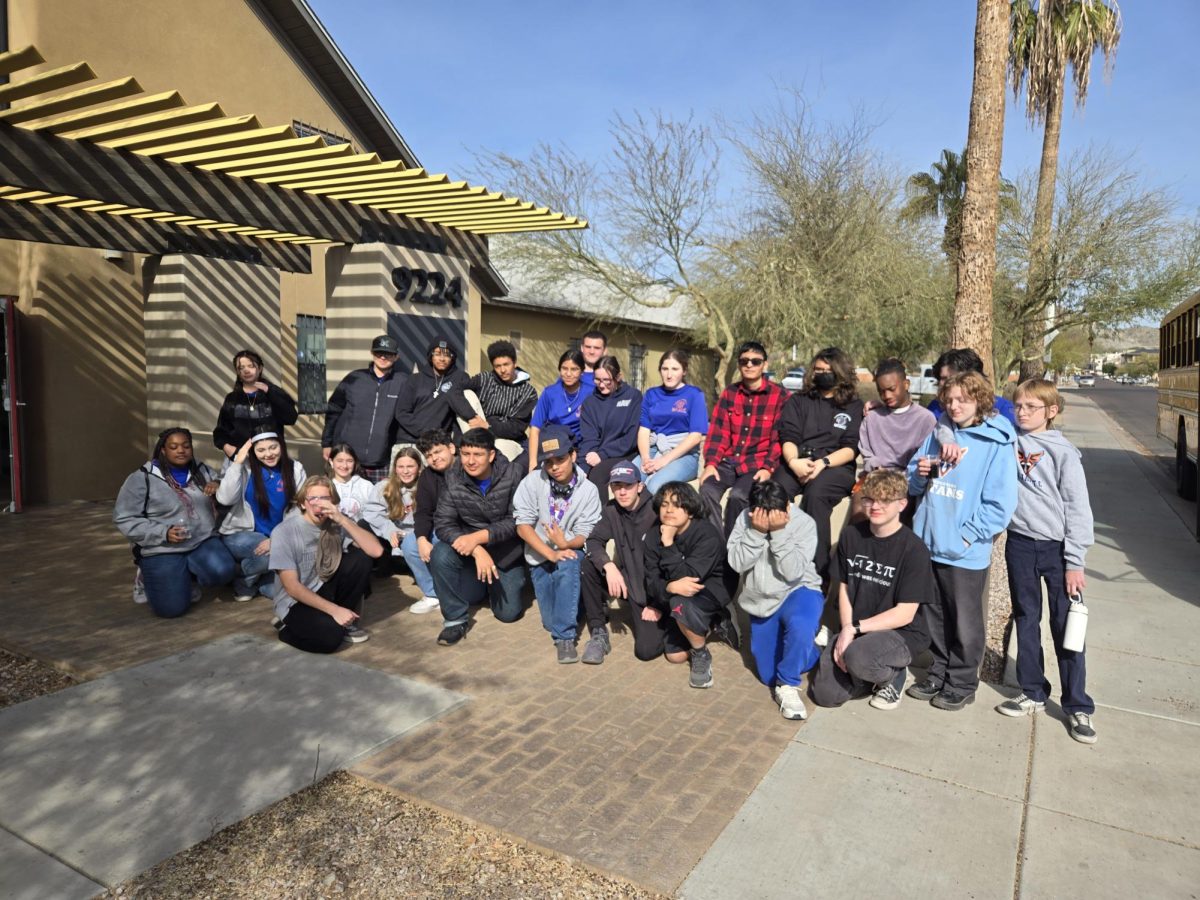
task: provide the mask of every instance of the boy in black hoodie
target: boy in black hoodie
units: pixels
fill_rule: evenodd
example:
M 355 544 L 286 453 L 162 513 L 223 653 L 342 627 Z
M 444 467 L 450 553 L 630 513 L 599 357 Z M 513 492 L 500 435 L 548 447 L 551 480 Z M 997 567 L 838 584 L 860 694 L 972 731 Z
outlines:
M 420 367 L 417 373 L 409 376 L 396 402 L 395 419 L 397 424 L 396 443 L 414 445 L 420 435 L 428 430 L 444 429 L 457 437 L 457 426 L 455 414 L 450 404 L 450 398 L 455 391 L 461 391 L 468 380 L 467 374 L 456 367 L 457 352 L 447 339 L 439 337 L 429 345 L 427 353 L 428 365 Z

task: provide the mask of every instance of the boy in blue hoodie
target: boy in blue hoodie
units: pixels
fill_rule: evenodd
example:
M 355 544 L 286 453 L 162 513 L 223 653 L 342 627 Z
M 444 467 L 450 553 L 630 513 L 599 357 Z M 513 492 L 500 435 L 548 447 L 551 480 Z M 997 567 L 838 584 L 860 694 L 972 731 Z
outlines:
M 1094 744 L 1097 736 L 1090 720 L 1096 706 L 1085 690 L 1085 652 L 1066 650 L 1062 645 L 1071 596 L 1081 593 L 1085 586 L 1084 559 L 1087 548 L 1093 543 L 1093 521 L 1080 452 L 1057 430 L 1051 428 L 1064 403 L 1056 387 L 1046 380 L 1030 379 L 1017 388 L 1014 406 L 1018 423 L 1017 453 L 1019 486 L 1017 507 L 1009 528 L 1005 554 L 1012 601 L 1018 652 L 1017 674 L 1023 693 L 998 705 L 996 711 L 1015 718 L 1043 711 L 1051 687 L 1045 677 L 1040 628 L 1043 579 L 1049 607 L 1049 623 L 1059 668 L 1062 695 L 1061 702 L 1073 739 Z
M 976 372 L 953 374 L 939 387 L 939 400 L 949 416 L 960 452 L 957 463 L 937 459 L 941 449 L 937 433 L 930 435 L 908 465 L 909 493 L 924 495 L 914 521 L 914 532 L 927 544 L 933 560 L 937 599 L 926 607 L 933 660 L 925 680 L 909 688 L 908 695 L 945 710 L 957 710 L 974 701 L 985 643 L 983 597 L 994 537 L 1007 527 L 1017 504 L 1017 464 L 1013 446 L 1016 438 L 1013 426 L 994 410 L 994 396 L 986 379 Z

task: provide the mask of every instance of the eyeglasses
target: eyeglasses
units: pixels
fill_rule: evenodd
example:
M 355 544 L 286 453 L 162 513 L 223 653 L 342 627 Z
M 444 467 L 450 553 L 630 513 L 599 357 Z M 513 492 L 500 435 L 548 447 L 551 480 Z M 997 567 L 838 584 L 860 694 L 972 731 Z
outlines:
M 1014 410 L 1018 412 L 1032 412 L 1045 409 L 1045 405 L 1026 404 L 1018 403 L 1014 405 Z
M 738 365 L 741 367 L 755 367 L 760 366 L 765 362 L 765 358 L 743 357 L 738 358 Z
M 610 378 L 604 379 L 598 378 L 594 378 L 594 385 L 602 387 L 611 386 L 616 382 Z
M 862 497 L 861 502 L 864 508 L 871 507 L 885 507 L 889 504 L 899 502 L 898 500 L 892 500 L 867 497 Z

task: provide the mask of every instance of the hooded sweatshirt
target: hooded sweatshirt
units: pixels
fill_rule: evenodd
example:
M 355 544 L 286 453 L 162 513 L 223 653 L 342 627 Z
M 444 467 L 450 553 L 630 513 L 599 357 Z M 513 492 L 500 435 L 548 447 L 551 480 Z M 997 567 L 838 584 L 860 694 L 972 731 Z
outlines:
M 803 587 L 821 591 L 821 579 L 813 562 L 817 543 L 816 523 L 794 503 L 788 510 L 789 520 L 783 529 L 764 534 L 750 526 L 750 510 L 743 511 L 738 517 L 727 543 L 727 561 L 734 570 L 745 574 L 738 603 L 750 615 L 761 618 L 773 615 L 795 589 Z
M 962 458 L 952 467 L 941 464 L 937 477 L 921 477 L 916 468 L 921 457 L 941 452 L 936 433 L 926 439 L 908 465 L 909 493 L 924 495 L 915 516 L 913 531 L 927 544 L 934 562 L 974 570 L 986 569 L 990 563 L 992 538 L 1008 527 L 1017 503 L 1017 467 L 1014 447 L 1016 436 L 1012 425 L 1002 415 L 992 414 L 979 424 L 966 428 L 954 427 L 954 440 L 964 451 Z
M 333 484 L 339 496 L 339 508 L 341 512 L 357 523 L 361 519 L 373 487 L 373 483 L 357 474 L 352 474 L 348 481 L 343 482 L 333 478 Z
M 528 372 L 518 367 L 511 382 L 504 382 L 492 371 L 480 373 L 469 378 L 461 388 L 451 393 L 449 403 L 458 419 L 469 420 L 477 414 L 463 395 L 463 391 L 473 391 L 477 397 L 487 420 L 489 429 L 497 439 L 505 439 L 523 443 L 538 396 Z
M 1057 430 L 1047 430 L 1042 432 L 1019 435 L 1017 439 L 1018 487 L 1016 508 L 1009 529 L 1030 538 L 1063 542 L 1066 569 L 1083 571 L 1086 549 L 1094 543 L 1092 514 L 1080 452 Z
M 597 452 L 602 459 L 628 459 L 637 454 L 637 435 L 641 414 L 642 394 L 631 385 L 623 382 L 607 396 L 596 390 L 584 401 L 580 416 L 580 428 L 581 436 L 578 449 L 580 459 L 590 452 Z
M 204 495 L 204 484 L 217 480 L 216 473 L 205 464 L 198 463 L 199 479 L 190 475 L 184 489 L 188 502 L 181 500 L 177 492 L 165 479 L 156 462 L 149 461 L 129 476 L 122 485 L 114 506 L 113 521 L 120 532 L 133 544 L 138 546 L 142 556 L 189 552 L 213 534 L 215 529 L 215 508 L 211 498 Z M 186 541 L 175 543 L 167 542 L 167 532 L 173 525 L 183 525 L 190 529 L 190 536 Z
M 295 425 L 298 417 L 297 407 L 293 398 L 277 386 L 261 379 L 269 388 L 265 394 L 256 393 L 249 395 L 239 386 L 226 395 L 218 415 L 218 419 L 213 431 L 213 444 L 223 452 L 226 443 L 239 448 L 255 434 L 266 431 L 273 431 L 282 434 L 285 426 Z
M 646 607 L 645 564 L 643 550 L 643 538 L 657 525 L 657 516 L 653 508 L 652 497 L 644 489 L 639 495 L 638 504 L 631 510 L 624 509 L 612 499 L 604 505 L 599 523 L 594 527 L 585 544 L 586 555 L 589 563 L 602 573 L 606 564 L 614 561 L 625 577 L 630 603 L 639 609 Z M 607 553 L 607 543 L 611 540 L 615 544 L 615 561 Z
M 397 442 L 415 443 L 423 432 L 434 429 L 443 429 L 457 433 L 456 415 L 450 404 L 450 397 L 455 392 L 461 392 L 468 380 L 468 376 L 453 364 L 443 374 L 438 374 L 430 363 L 420 367 L 417 373 L 409 376 L 397 400 L 395 412 Z
M 551 516 L 550 504 L 551 494 L 550 479 L 544 470 L 539 468 L 523 478 L 513 498 L 513 517 L 517 525 L 535 526 L 535 531 L 542 540 L 548 540 L 545 527 Z M 576 465 L 575 474 L 576 484 L 569 498 L 561 518 L 557 520 L 567 538 L 587 537 L 600 519 L 602 510 L 598 489 L 587 478 L 584 472 Z M 547 562 L 546 558 L 526 543 L 525 548 L 525 558 L 528 565 L 535 566 Z
M 402 539 L 414 529 L 415 504 L 417 495 L 417 485 L 401 488 L 401 501 L 407 512 L 401 519 L 392 519 L 389 515 L 389 502 L 383 493 L 389 481 L 385 480 L 373 485 L 370 496 L 363 513 L 363 518 L 375 534 L 385 541 L 390 541 L 393 534 L 399 533 Z

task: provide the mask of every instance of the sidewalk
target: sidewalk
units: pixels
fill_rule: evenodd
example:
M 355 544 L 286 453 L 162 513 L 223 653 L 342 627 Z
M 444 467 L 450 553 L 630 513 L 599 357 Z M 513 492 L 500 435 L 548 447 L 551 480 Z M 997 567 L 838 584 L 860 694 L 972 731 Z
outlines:
M 1098 538 L 1088 557 L 1089 691 L 1097 703 L 1098 743 L 1089 747 L 1072 741 L 1053 698 L 1045 716 L 1007 719 L 991 709 L 1005 694 L 983 685 L 974 705 L 952 715 L 906 698 L 897 711 L 880 714 L 863 701 L 814 713 L 681 888 L 684 898 L 781 898 L 810 893 L 825 897 L 901 896 L 970 897 L 1193 897 L 1200 882 L 1200 647 L 1200 549 L 1162 495 L 1165 478 L 1118 426 L 1088 399 L 1072 393 L 1065 432 L 1084 451 Z M 1053 649 L 1045 633 L 1046 658 L 1053 661 Z

